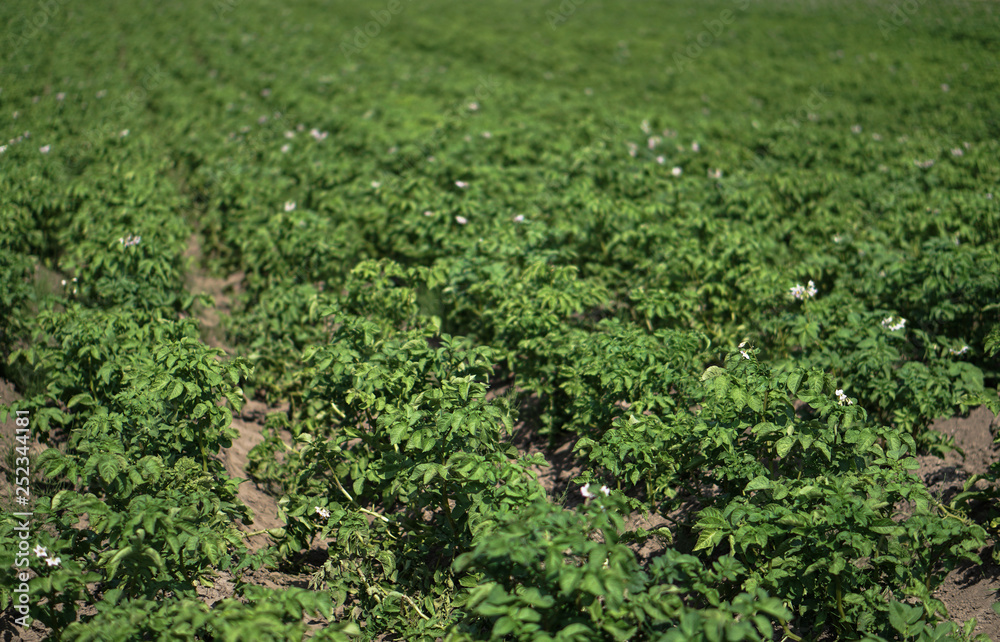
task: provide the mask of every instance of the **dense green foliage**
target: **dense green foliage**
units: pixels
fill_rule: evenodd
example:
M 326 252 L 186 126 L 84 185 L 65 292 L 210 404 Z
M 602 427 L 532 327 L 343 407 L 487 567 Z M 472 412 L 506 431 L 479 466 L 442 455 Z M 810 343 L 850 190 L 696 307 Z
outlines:
M 761 2 L 746 0 L 671 3 L 495 0 L 487 3 L 217 0 L 193 2 L 3 4 L 0 84 L 0 372 L 24 396 L 7 412 L 26 411 L 44 452 L 30 460 L 34 476 L 31 613 L 57 639 L 304 639 L 309 613 L 328 622 L 311 639 L 582 640 L 969 640 L 975 623 L 955 624 L 934 594 L 950 569 L 996 554 L 1000 505 L 992 491 L 972 488 L 945 503 L 913 475 L 917 455 L 953 448 L 929 423 L 985 404 L 996 412 L 1000 315 L 1000 117 L 995 104 L 1000 55 L 997 9 L 989 3 Z M 271 545 L 252 552 L 239 525 L 253 522 L 218 454 L 239 435 L 230 423 L 247 394 L 289 409 L 268 416 L 264 441 L 251 452 L 248 475 L 275 493 L 284 527 L 268 531 Z M 209 347 L 187 276 L 192 269 L 242 277 L 225 333 L 237 356 Z M 541 448 L 567 442 L 582 471 L 563 497 L 548 493 L 535 474 L 547 455 L 525 453 L 527 439 Z M 264 567 L 302 570 L 305 550 L 325 550 L 307 589 L 273 590 L 250 584 L 246 573 Z M 0 519 L 0 608 L 15 600 L 16 507 Z M 209 608 L 197 594 L 222 572 L 234 579 L 234 595 Z M 631 525 L 638 514 L 667 518 L 652 532 Z M 45 288 L 43 270 L 62 282 Z

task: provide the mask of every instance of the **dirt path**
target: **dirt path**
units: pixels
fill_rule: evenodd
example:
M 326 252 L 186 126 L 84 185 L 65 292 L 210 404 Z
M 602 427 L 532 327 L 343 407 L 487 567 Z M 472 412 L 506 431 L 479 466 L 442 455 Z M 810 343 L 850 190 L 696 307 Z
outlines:
M 256 400 L 248 400 L 239 414 L 233 416 L 232 426 L 240 432 L 230 447 L 221 449 L 219 457 L 229 476 L 246 480 L 239 486 L 238 497 L 253 513 L 253 523 L 237 525 L 242 531 L 247 532 L 284 527 L 284 522 L 279 519 L 277 501 L 248 478 L 247 467 L 250 450 L 263 441 L 263 429 L 267 414 L 284 409 L 270 407 Z M 213 298 L 214 307 L 197 303 L 192 311 L 203 327 L 203 339 L 207 345 L 224 350 L 230 356 L 235 355 L 235 349 L 226 343 L 225 329 L 222 324 L 222 315 L 231 311 L 235 297 L 239 294 L 244 273 L 237 272 L 225 278 L 212 277 L 200 266 L 201 250 L 197 236 L 191 235 L 185 255 L 191 259 L 186 288 L 193 294 L 206 294 Z M 274 588 L 293 586 L 305 587 L 308 583 L 309 573 L 289 574 L 261 570 L 251 574 L 257 584 Z M 199 592 L 210 604 L 233 594 L 233 586 L 229 574 L 221 574 L 213 586 Z M 271 543 L 268 535 L 257 535 L 246 540 L 250 551 L 256 551 Z
M 200 266 L 201 251 L 198 238 L 192 234 L 185 256 L 190 258 L 193 265 L 189 269 L 187 287 L 192 294 L 207 294 L 214 300 L 214 307 L 196 303 L 193 311 L 202 326 L 204 341 L 212 347 L 220 348 L 230 355 L 235 355 L 235 349 L 225 343 L 225 330 L 221 323 L 222 315 L 232 309 L 233 297 L 238 294 L 243 273 L 237 272 L 224 279 L 210 276 Z M 239 415 L 233 417 L 233 427 L 239 431 L 239 435 L 230 448 L 221 449 L 220 456 L 228 474 L 233 477 L 247 479 L 246 471 L 249 452 L 263 440 L 263 423 L 270 408 L 261 403 L 251 400 L 246 403 Z M 269 529 L 284 526 L 277 516 L 277 504 L 274 498 L 260 490 L 253 481 L 247 480 L 239 486 L 238 498 L 254 512 L 253 525 L 241 525 L 244 531 Z M 267 544 L 267 537 L 263 535 L 252 538 L 248 543 L 253 551 Z

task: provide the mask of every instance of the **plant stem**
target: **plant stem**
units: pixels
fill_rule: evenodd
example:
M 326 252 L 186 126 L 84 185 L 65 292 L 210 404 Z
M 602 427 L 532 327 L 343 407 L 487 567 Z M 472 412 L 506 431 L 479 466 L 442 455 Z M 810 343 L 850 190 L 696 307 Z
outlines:
M 846 619 L 846 617 L 843 609 L 842 592 L 841 580 L 838 574 L 835 581 L 836 589 L 836 596 L 838 612 L 842 621 Z
M 380 514 L 360 506 L 344 488 L 339 480 L 335 475 L 332 478 L 339 489 L 345 496 L 355 507 L 359 511 L 375 517 L 387 523 L 391 520 Z
M 339 479 L 334 472 L 334 468 L 327 457 L 326 453 L 323 453 L 323 457 L 330 469 L 334 473 L 331 477 L 338 488 L 348 500 L 359 511 L 375 517 L 386 523 L 390 523 L 390 520 L 384 516 L 361 506 L 346 490 L 341 483 Z
M 931 498 L 935 505 L 947 516 L 959 520 L 963 525 L 967 526 L 971 525 L 968 519 L 959 514 L 953 512 L 945 506 L 935 497 L 931 494 Z
M 442 481 L 442 488 L 443 492 L 441 504 L 443 510 L 457 540 L 459 539 L 459 530 L 457 524 L 454 519 L 451 510 L 447 482 Z M 464 550 L 464 546 L 459 543 L 459 548 Z
M 393 596 L 399 596 L 411 605 L 411 606 L 422 619 L 426 620 L 430 620 L 430 618 L 424 614 L 413 600 L 409 596 L 404 594 L 397 591 L 386 591 L 386 597 Z
M 410 604 L 420 617 L 425 620 L 431 619 L 423 613 L 418 606 L 409 596 L 397 591 L 389 591 L 376 584 L 369 583 L 368 579 L 360 568 L 356 568 L 360 577 L 368 590 L 369 594 L 373 595 L 380 604 L 381 600 L 378 594 L 379 592 L 386 597 L 395 596 L 400 597 Z
M 781 626 L 784 632 L 786 637 L 797 642 L 801 642 L 802 638 L 792 633 L 787 627 L 786 622 L 781 622 Z

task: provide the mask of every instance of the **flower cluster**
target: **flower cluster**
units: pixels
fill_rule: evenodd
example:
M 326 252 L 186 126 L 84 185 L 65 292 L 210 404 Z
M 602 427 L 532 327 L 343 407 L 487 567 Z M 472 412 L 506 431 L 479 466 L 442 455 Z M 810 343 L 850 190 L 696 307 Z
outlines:
M 49 566 L 59 566 L 61 563 L 61 557 L 49 557 L 46 549 L 40 545 L 36 545 L 34 550 L 36 557 L 41 558 L 45 558 L 46 564 Z
M 328 132 L 322 131 L 322 132 L 315 128 L 310 130 L 310 135 L 318 142 L 324 140 L 328 136 Z
M 295 210 L 296 208 L 296 202 L 292 201 L 287 201 L 284 205 L 284 211 L 287 212 L 291 212 Z
M 813 298 L 817 295 L 818 291 L 815 286 L 814 281 L 809 280 L 807 286 L 802 286 L 801 284 L 797 284 L 790 289 L 790 293 L 792 297 L 799 300 L 803 300 Z
M 844 393 L 843 389 L 837 389 L 836 394 L 838 401 L 839 405 L 843 406 L 848 405 L 853 405 L 853 401 Z
M 590 484 L 581 487 L 581 493 L 584 498 L 589 499 L 596 497 L 596 494 L 590 491 Z M 610 495 L 610 488 L 603 484 L 599 490 L 607 496 Z
M 23 134 L 15 138 L 9 139 L 6 144 L 0 147 L 0 153 L 4 153 L 9 145 L 13 145 L 21 142 L 25 139 L 30 137 L 30 132 L 26 130 Z M 15 112 L 15 118 L 17 113 Z
M 320 506 L 316 506 L 315 511 L 318 515 L 324 519 L 328 519 L 330 516 L 330 511 Z
M 897 321 L 892 315 L 882 320 L 881 324 L 883 328 L 893 331 L 902 330 L 906 324 L 906 320 L 900 316 Z
M 948 350 L 950 354 L 955 356 L 959 356 L 967 353 L 970 349 L 968 345 L 963 345 L 962 348 L 957 350 L 952 348 Z
M 122 244 L 126 247 L 130 247 L 139 244 L 141 240 L 141 236 L 136 236 L 128 235 L 125 237 L 121 237 L 118 239 L 120 244 Z

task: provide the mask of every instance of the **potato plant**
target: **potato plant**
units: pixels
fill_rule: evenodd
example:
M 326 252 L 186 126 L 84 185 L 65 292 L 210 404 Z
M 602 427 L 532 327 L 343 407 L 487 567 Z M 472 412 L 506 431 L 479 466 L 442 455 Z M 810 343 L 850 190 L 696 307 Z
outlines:
M 743 0 L 674 3 L 484 2 L 458 10 L 449 2 L 184 2 L 2 5 L 0 84 L 0 376 L 14 388 L 0 421 L 15 427 L 5 481 L 13 489 L 42 474 L 29 496 L 12 494 L 0 517 L 0 606 L 58 640 L 866 640 L 982 640 L 975 621 L 955 622 L 938 590 L 952 570 L 998 560 L 998 464 L 945 499 L 917 477 L 917 456 L 946 454 L 958 445 L 931 424 L 983 405 L 998 414 L 1000 171 L 994 101 L 996 10 L 985 3 L 760 3 Z M 252 482 L 273 501 L 276 528 L 261 528 L 244 500 Z M 253 438 L 242 478 L 229 474 L 224 450 Z M 250 399 L 267 405 L 267 418 L 243 431 L 232 423 Z M 225 304 L 222 335 L 208 335 L 205 309 Z M 293 574 L 291 589 L 259 586 L 266 572 Z M 230 591 L 210 607 L 201 594 L 223 584 Z

